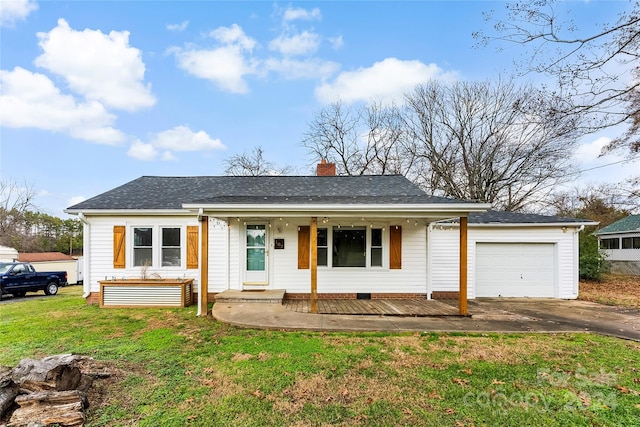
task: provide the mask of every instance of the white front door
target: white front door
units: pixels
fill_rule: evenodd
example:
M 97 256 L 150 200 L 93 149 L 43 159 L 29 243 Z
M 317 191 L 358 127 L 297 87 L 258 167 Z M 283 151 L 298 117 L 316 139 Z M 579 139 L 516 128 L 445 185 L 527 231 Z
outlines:
M 245 269 L 244 286 L 268 286 L 268 241 L 267 228 L 265 224 L 247 224 L 245 230 Z

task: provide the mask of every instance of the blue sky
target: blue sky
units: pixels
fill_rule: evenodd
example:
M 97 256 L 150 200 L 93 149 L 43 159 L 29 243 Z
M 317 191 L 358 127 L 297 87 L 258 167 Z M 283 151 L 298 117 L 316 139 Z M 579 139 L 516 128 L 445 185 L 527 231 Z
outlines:
M 415 85 L 433 79 L 485 80 L 497 77 L 500 72 L 509 71 L 523 50 L 512 46 L 499 53 L 492 47 L 474 48 L 473 31 L 490 29 L 481 14 L 494 9 L 498 15 L 504 13 L 504 2 L 418 2 L 320 2 L 118 1 L 113 2 L 0 0 L 0 178 L 32 185 L 37 193 L 35 204 L 49 214 L 64 217 L 63 208 L 143 175 L 223 175 L 225 158 L 262 146 L 269 161 L 295 166 L 299 174 L 312 174 L 309 157 L 299 142 L 314 114 L 337 97 L 348 103 L 376 98 L 397 99 Z M 595 24 L 614 20 L 629 3 L 588 1 L 564 4 L 580 29 L 595 30 Z M 601 146 L 618 134 L 611 130 L 585 139 L 575 158 L 583 170 L 623 159 L 617 155 L 597 158 Z M 617 182 L 640 170 L 640 161 L 594 169 L 580 179 L 591 182 Z

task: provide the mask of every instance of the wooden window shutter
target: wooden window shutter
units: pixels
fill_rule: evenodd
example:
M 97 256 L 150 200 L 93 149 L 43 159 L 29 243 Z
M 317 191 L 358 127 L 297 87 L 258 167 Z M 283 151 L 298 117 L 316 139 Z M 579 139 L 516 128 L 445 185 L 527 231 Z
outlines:
M 390 269 L 402 269 L 402 226 L 390 226 Z
M 126 265 L 125 264 L 125 226 L 114 226 L 113 231 L 113 269 L 124 269 Z
M 300 226 L 298 229 L 298 269 L 310 269 L 310 226 Z
M 198 248 L 199 226 L 187 226 L 187 269 L 198 269 Z

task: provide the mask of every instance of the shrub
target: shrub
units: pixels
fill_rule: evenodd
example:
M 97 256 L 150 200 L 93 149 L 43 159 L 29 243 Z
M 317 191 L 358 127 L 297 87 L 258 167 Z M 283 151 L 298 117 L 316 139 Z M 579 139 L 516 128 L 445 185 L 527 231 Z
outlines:
M 606 259 L 606 255 L 600 250 L 597 237 L 588 232 L 584 232 L 579 235 L 579 275 L 580 279 L 600 281 L 602 280 L 602 274 L 607 272 L 609 268 L 609 264 Z

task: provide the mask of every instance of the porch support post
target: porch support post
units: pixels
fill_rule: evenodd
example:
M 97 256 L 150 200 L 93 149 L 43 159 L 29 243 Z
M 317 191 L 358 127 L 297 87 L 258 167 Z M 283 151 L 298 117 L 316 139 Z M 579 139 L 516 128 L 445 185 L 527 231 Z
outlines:
M 198 312 L 198 316 L 207 316 L 208 300 L 208 256 L 209 252 L 208 243 L 208 224 L 209 226 L 208 216 L 202 216 L 201 221 L 201 240 L 200 263 L 200 282 L 199 293 Z
M 468 246 L 467 241 L 468 221 L 468 217 L 460 217 L 459 242 L 460 245 L 459 250 L 459 260 L 460 258 L 459 267 L 459 314 L 463 316 L 468 316 L 467 299 L 467 254 Z
M 310 235 L 311 257 L 311 264 L 310 268 L 311 272 L 311 285 L 310 308 L 311 313 L 318 313 L 317 279 L 317 217 L 311 217 Z

